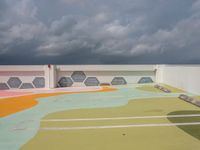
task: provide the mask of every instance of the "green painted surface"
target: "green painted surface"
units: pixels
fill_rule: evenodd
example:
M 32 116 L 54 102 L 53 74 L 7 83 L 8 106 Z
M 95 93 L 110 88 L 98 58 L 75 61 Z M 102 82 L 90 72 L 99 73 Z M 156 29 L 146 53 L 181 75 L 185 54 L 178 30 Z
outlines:
M 163 93 L 164 92 L 154 87 L 154 85 L 141 85 L 143 86 L 138 86 L 137 89 L 142 91 L 151 92 L 159 93 Z
M 149 92 L 162 93 L 164 92 L 154 87 L 154 84 L 148 85 L 144 85 L 146 84 L 136 87 L 138 88 L 136 89 L 146 91 Z M 186 92 L 182 90 L 165 84 L 159 84 L 161 85 L 168 89 L 173 93 L 184 93 Z
M 173 111 L 182 110 L 200 110 L 200 108 L 190 104 L 177 98 L 174 98 L 163 97 L 159 98 L 151 98 L 141 99 L 129 101 L 129 103 L 124 106 L 113 107 L 107 108 L 84 109 L 80 109 L 63 111 L 50 114 L 44 117 L 43 119 L 51 119 L 76 118 L 93 118 L 110 117 L 114 117 L 141 116 L 147 116 L 166 115 L 171 112 Z
M 174 87 L 171 86 L 166 84 L 160 84 L 162 85 L 168 89 L 175 93 L 185 93 L 185 91 L 181 89 Z
M 136 149 L 143 150 L 188 150 L 190 149 L 195 150 L 199 150 L 200 145 L 200 141 L 187 134 L 181 130 L 177 129 L 177 127 L 153 127 L 151 128 L 138 128 L 116 129 L 89 130 L 71 131 L 43 131 L 38 133 L 34 140 L 29 143 L 22 148 L 23 149 L 33 150 L 37 149 L 60 150 L 64 150 L 68 149 L 73 150 L 130 150 Z
M 181 129 L 192 136 L 198 139 L 199 141 L 200 139 L 200 127 L 199 125 L 195 125 L 193 126 L 177 126 Z M 187 120 L 187 122 L 196 122 L 200 120 L 200 118 L 198 117 L 192 117 L 185 119 L 183 118 L 167 118 L 173 123 L 182 122 L 186 122 L 184 121 Z M 189 111 L 186 110 L 182 111 L 175 111 L 168 114 L 171 115 L 175 115 L 190 114 L 200 114 L 200 111 L 191 110 Z
M 70 149 L 75 150 L 123 150 L 131 150 L 135 149 L 144 150 L 186 150 L 190 149 L 195 150 L 199 150 L 200 142 L 197 137 L 200 136 L 200 132 L 195 129 L 200 129 L 200 125 L 192 126 L 193 125 L 182 128 L 174 126 L 168 127 L 142 127 L 130 128 L 108 129 L 92 129 L 86 130 L 64 131 L 49 131 L 39 130 L 36 136 L 21 148 L 23 150 L 33 150 L 37 149 L 60 150 Z M 53 113 L 46 116 L 42 119 L 48 120 L 49 119 L 59 119 L 82 118 L 124 117 L 135 116 L 153 116 L 183 114 L 200 114 L 200 108 L 180 100 L 177 98 L 172 98 L 163 97 L 159 98 L 153 98 L 130 101 L 127 105 L 116 107 L 92 109 L 80 109 L 64 111 Z M 97 121 L 83 121 L 61 122 L 41 122 L 41 127 L 61 127 L 90 126 L 113 125 L 143 124 L 160 123 L 194 122 L 200 121 L 200 117 L 192 117 L 188 118 L 185 117 L 172 119 L 167 118 L 151 119 L 135 119 L 119 120 Z M 180 111 L 183 113 L 178 113 Z

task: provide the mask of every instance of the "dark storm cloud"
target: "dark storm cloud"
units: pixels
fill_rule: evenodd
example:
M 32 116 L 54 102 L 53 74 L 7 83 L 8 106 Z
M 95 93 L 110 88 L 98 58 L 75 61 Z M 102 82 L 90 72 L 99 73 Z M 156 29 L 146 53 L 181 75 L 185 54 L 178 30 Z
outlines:
M 0 0 L 0 64 L 43 64 L 47 63 L 64 64 L 99 64 L 103 63 L 108 64 L 155 63 L 200 63 L 200 0 L 108 0 L 19 0 Z

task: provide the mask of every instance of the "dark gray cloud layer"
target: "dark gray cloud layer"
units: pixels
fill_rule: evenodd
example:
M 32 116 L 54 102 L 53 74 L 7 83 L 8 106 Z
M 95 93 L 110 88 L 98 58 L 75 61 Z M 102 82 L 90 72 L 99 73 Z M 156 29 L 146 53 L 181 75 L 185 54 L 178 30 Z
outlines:
M 108 0 L 19 0 L 0 0 L 0 64 L 45 64 L 49 63 L 58 64 L 126 64 L 139 63 L 143 64 L 156 63 L 200 63 L 200 0 Z

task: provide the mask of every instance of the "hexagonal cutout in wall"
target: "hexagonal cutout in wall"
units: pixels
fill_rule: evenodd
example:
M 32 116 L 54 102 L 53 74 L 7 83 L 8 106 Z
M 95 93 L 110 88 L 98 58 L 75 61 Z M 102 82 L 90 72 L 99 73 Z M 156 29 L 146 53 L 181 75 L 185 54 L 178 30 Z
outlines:
M 137 82 L 140 84 L 149 83 L 153 83 L 153 81 L 151 77 L 143 77 Z
M 10 88 L 19 88 L 22 83 L 22 81 L 17 77 L 10 77 L 8 81 L 7 82 Z
M 45 86 L 45 81 L 44 77 L 38 77 L 34 78 L 33 82 L 32 82 L 35 87 L 38 88 L 44 88 Z
M 73 84 L 73 82 L 71 78 L 69 77 L 61 77 L 59 81 L 58 82 L 59 86 L 62 87 L 71 87 Z
M 72 78 L 74 82 L 83 82 L 85 80 L 86 76 L 84 72 L 82 71 L 74 71 L 71 76 L 71 78 Z
M 84 84 L 87 86 L 98 86 L 100 84 L 99 80 L 95 77 L 89 77 L 85 80 Z
M 9 88 L 7 84 L 5 83 L 0 83 L 0 90 L 8 90 Z
M 20 87 L 20 89 L 30 89 L 34 88 L 32 84 L 33 83 L 23 83 Z
M 111 83 L 113 85 L 123 85 L 127 84 L 126 80 L 122 77 L 114 77 L 114 78 Z

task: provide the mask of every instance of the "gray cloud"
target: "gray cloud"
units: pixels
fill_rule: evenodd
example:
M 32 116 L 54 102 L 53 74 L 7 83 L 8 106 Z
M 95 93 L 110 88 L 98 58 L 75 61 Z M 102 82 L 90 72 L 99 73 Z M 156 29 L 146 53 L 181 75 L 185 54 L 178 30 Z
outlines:
M 101 0 L 60 0 L 56 1 L 52 0 L 20 0 L 16 1 L 12 0 L 2 0 L 0 3 L 0 64 L 27 64 L 54 63 L 71 64 L 84 63 L 88 64 L 103 63 L 113 64 L 148 63 L 200 63 L 200 53 L 199 49 L 200 45 L 200 0 L 171 0 L 167 1 L 163 0 Z

